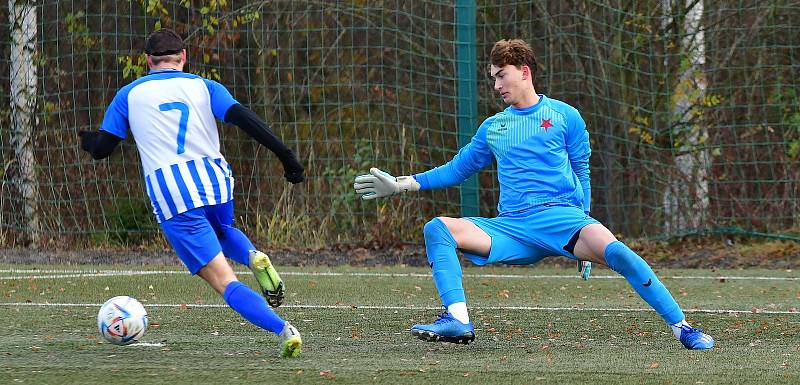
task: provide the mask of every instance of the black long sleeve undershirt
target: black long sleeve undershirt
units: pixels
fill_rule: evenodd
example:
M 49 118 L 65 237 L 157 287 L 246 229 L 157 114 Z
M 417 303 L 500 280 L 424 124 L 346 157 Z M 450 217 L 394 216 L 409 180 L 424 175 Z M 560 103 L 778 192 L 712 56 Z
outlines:
M 234 124 L 242 129 L 250 136 L 276 154 L 283 165 L 285 172 L 284 176 L 290 183 L 298 183 L 305 180 L 304 169 L 294 154 L 274 133 L 261 118 L 249 109 L 239 104 L 235 104 L 226 111 L 225 118 L 225 122 Z
M 235 104 L 228 109 L 225 115 L 225 122 L 233 124 L 239 127 L 255 140 L 266 147 L 278 156 L 281 161 L 294 157 L 293 153 L 288 148 L 274 133 L 260 117 L 251 110 L 240 104 Z
M 101 131 L 91 132 L 83 131 L 79 132 L 82 149 L 86 151 L 96 160 L 103 159 L 111 155 L 117 146 L 123 139 L 106 131 L 100 130 Z

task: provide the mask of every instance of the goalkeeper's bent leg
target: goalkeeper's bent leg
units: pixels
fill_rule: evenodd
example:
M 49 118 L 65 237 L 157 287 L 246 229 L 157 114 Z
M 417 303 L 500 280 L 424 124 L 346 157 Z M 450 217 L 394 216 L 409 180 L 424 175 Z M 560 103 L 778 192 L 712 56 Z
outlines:
M 457 244 L 446 225 L 439 218 L 435 218 L 424 225 L 424 233 L 427 257 L 432 270 L 433 278 L 441 299 L 443 303 L 446 307 L 452 304 L 460 302 L 465 302 L 465 296 L 462 284 L 462 270 L 456 250 Z
M 620 241 L 614 241 L 607 245 L 604 254 L 607 265 L 613 270 L 625 277 L 628 282 L 639 295 L 671 326 L 684 320 L 684 314 L 679 306 L 667 289 L 656 276 L 651 268 L 642 258 Z

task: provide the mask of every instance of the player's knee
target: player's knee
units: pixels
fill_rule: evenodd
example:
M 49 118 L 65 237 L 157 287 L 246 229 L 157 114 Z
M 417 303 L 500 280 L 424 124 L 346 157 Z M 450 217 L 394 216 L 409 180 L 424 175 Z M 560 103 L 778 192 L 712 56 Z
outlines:
M 441 219 L 437 217 L 432 219 L 424 225 L 423 231 L 426 242 L 439 242 L 444 241 L 452 244 L 453 237 L 449 229 Z
M 432 268 L 436 258 L 440 258 L 441 256 L 446 254 L 434 252 L 433 251 L 443 247 L 446 248 L 456 248 L 456 243 L 450 231 L 443 221 L 439 218 L 434 218 L 426 223 L 423 229 L 426 246 L 428 252 L 426 253 L 430 265 Z
M 615 241 L 606 246 L 604 255 L 607 265 L 613 270 L 624 275 L 625 272 L 644 262 L 642 258 L 623 243 L 619 241 Z
M 423 230 L 424 238 L 427 240 L 434 238 L 440 230 L 440 228 L 444 224 L 437 218 L 433 218 L 424 225 Z
M 230 237 L 232 232 L 238 231 L 237 230 L 237 229 L 229 225 L 220 225 L 219 227 L 215 229 L 216 232 L 219 239 L 225 239 Z

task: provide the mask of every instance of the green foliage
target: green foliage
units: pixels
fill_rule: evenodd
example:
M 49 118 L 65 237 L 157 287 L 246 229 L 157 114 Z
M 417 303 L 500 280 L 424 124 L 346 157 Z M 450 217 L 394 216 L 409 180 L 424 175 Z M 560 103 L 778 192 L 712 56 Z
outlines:
M 86 16 L 82 10 L 75 13 L 68 13 L 64 20 L 67 26 L 67 30 L 70 34 L 75 46 L 85 48 L 94 48 L 99 44 L 100 39 L 91 36 L 89 28 L 84 20 Z
M 115 200 L 105 209 L 107 224 L 107 230 L 93 234 L 93 243 L 97 245 L 108 245 L 128 247 L 153 243 L 155 234 L 158 234 L 158 227 L 152 214 L 150 203 L 144 198 L 130 198 L 126 199 Z
M 139 3 L 144 7 L 146 11 L 149 15 L 158 16 L 167 16 L 170 14 L 164 6 L 161 0 L 139 0 Z
M 232 28 L 236 28 L 242 25 L 250 24 L 260 19 L 260 13 L 257 11 L 249 11 L 251 12 L 246 12 L 242 14 L 238 14 L 233 18 L 232 23 Z
M 267 247 L 274 248 L 321 248 L 325 246 L 330 227 L 325 223 L 326 218 L 322 217 L 323 224 L 321 225 L 314 216 L 308 214 L 313 211 L 314 204 L 310 205 L 295 195 L 304 188 L 300 186 L 291 186 L 284 184 L 283 190 L 278 200 L 275 204 L 269 215 L 265 215 L 260 212 L 256 212 L 255 231 L 255 238 L 264 238 L 268 240 Z
M 355 177 L 368 172 L 372 165 L 372 160 L 375 149 L 375 143 L 364 139 L 358 139 L 353 143 L 352 152 L 352 158 L 335 168 L 335 164 L 326 164 L 321 173 L 322 180 L 331 187 L 331 194 L 330 205 L 327 215 L 331 216 L 341 213 L 348 213 L 339 224 L 338 232 L 345 233 L 357 230 L 361 218 L 352 211 L 358 199 L 352 187 Z
M 145 73 L 147 69 L 147 62 L 146 55 L 142 53 L 136 56 L 126 55 L 122 56 L 118 58 L 118 62 L 123 65 L 122 72 L 123 79 L 133 78 L 134 79 L 141 77 Z
M 208 70 L 204 70 L 196 71 L 196 74 L 203 77 L 214 80 L 219 81 L 221 81 L 221 77 L 220 72 L 216 69 L 218 68 L 212 68 Z
M 800 98 L 797 93 L 796 89 L 779 87 L 775 96 L 775 100 L 782 113 L 782 123 L 786 125 L 784 132 L 784 139 L 786 142 L 786 154 L 790 160 L 800 160 Z

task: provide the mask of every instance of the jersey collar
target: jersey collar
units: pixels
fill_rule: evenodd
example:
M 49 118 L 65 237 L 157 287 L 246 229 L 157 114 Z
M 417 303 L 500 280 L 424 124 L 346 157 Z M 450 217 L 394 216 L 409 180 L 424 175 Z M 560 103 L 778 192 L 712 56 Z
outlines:
M 516 115 L 528 115 L 533 113 L 537 111 L 543 105 L 547 102 L 546 96 L 542 94 L 539 94 L 539 101 L 535 104 L 531 106 L 524 108 L 515 108 L 511 106 L 507 107 L 509 111 Z
M 164 68 L 166 69 L 150 70 L 148 73 L 149 75 L 154 74 L 162 73 L 179 72 L 183 72 L 181 71 L 176 69 L 170 68 Z

